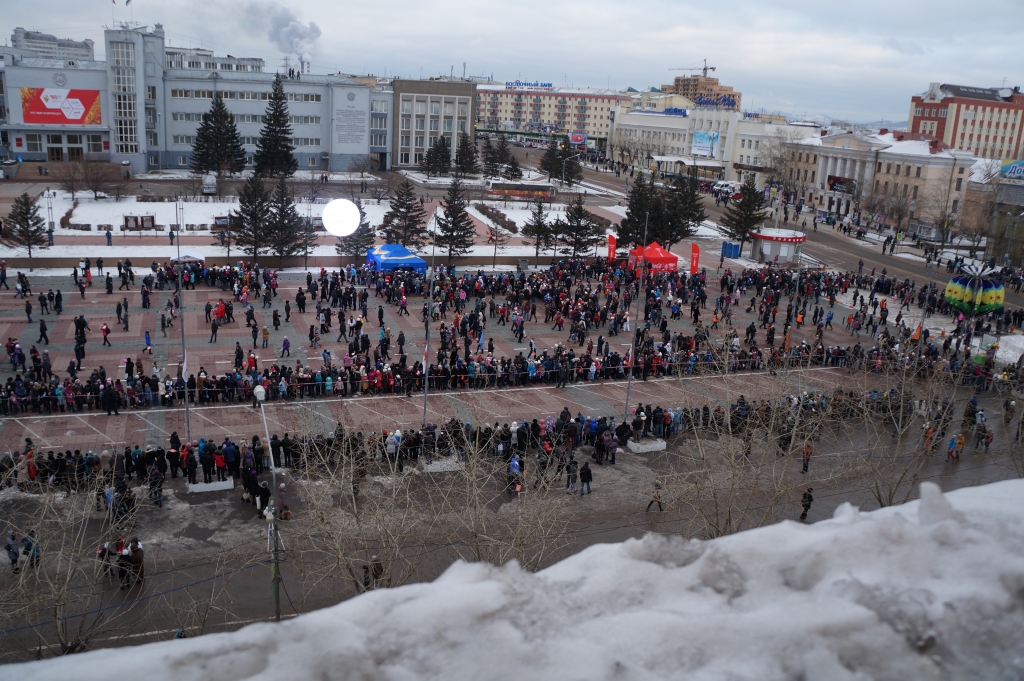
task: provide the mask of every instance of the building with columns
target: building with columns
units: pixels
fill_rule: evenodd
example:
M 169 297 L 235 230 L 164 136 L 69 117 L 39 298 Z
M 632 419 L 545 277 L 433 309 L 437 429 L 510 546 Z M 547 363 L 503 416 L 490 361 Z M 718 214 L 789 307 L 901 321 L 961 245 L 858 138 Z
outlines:
M 911 133 L 882 131 L 869 135 L 850 133 L 804 139 L 789 143 L 785 183 L 794 193 L 796 202 L 813 206 L 821 216 L 831 214 L 842 218 L 854 215 L 865 209 L 877 214 L 884 211 L 869 209 L 893 203 L 893 198 L 906 207 L 905 223 L 924 231 L 943 215 L 956 215 L 962 208 L 971 165 L 977 160 L 969 153 L 953 149 L 934 139 Z

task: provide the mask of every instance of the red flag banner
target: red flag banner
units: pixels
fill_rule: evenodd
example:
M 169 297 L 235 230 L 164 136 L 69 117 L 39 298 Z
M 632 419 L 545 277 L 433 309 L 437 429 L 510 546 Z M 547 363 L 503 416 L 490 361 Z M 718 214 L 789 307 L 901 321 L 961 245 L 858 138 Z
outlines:
M 615 258 L 617 243 L 616 236 L 609 234 L 608 237 L 607 256 L 608 260 L 614 260 Z
M 695 243 L 691 245 L 690 274 L 696 274 L 698 270 L 699 266 L 700 256 L 700 247 Z

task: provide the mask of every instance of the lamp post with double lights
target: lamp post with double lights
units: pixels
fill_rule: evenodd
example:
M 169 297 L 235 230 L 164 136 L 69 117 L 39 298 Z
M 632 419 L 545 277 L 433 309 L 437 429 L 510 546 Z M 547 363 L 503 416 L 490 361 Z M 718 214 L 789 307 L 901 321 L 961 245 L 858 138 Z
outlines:
M 272 476 L 272 488 L 271 498 L 264 513 L 268 523 L 268 548 L 271 554 L 272 591 L 275 609 L 275 620 L 279 622 L 281 618 L 280 601 L 280 585 L 282 581 L 280 570 L 280 552 L 284 549 L 279 537 L 277 518 L 280 509 L 276 509 L 275 496 L 277 492 L 276 468 L 272 455 L 270 461 L 270 468 Z M 264 407 L 266 396 L 266 389 L 261 385 L 257 384 L 252 390 L 258 404 L 264 428 L 266 440 L 266 447 L 270 447 L 270 437 Z
M 180 367 L 180 378 L 185 384 L 184 394 L 186 429 L 186 441 L 192 443 L 190 423 L 190 412 L 187 367 L 187 355 L 184 325 L 185 307 L 184 301 L 183 272 L 184 266 L 181 258 L 180 243 L 184 221 L 184 197 L 179 194 L 175 199 L 175 207 L 178 232 L 175 242 L 177 249 L 178 294 L 179 298 L 178 313 L 178 319 L 181 339 L 182 361 Z

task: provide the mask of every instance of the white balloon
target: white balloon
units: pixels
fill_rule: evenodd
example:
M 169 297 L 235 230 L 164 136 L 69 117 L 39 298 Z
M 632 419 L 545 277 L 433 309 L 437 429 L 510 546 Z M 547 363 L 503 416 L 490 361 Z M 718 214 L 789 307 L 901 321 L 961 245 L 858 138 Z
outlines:
M 345 237 L 354 233 L 359 226 L 360 220 L 359 208 L 351 201 L 344 199 L 335 199 L 325 205 L 322 218 L 323 224 L 327 232 L 337 237 Z

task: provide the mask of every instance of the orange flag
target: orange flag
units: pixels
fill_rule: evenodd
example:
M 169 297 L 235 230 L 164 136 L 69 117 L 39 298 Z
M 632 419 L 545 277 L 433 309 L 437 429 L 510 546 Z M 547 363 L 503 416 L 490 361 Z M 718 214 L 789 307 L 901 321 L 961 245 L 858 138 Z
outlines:
M 785 342 L 785 350 L 787 353 L 790 349 L 790 344 L 791 328 L 787 330 Z
M 923 322 L 919 322 L 916 329 L 912 335 L 910 339 L 915 341 L 920 340 L 922 331 Z

